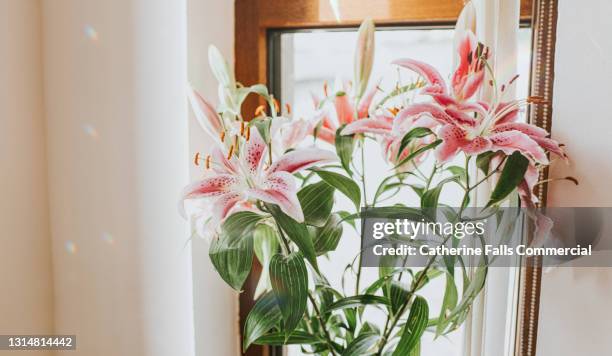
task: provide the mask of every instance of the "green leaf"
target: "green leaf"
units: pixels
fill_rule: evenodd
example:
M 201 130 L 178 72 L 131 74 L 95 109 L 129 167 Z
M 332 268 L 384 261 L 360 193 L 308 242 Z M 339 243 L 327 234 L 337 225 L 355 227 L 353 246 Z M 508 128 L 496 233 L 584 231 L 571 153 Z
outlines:
M 347 347 L 342 354 L 342 356 L 361 356 L 365 355 L 370 354 L 373 348 L 376 344 L 379 338 L 377 334 L 373 332 L 367 332 L 361 334 L 352 341 Z
M 442 335 L 449 323 L 447 318 L 447 314 L 450 315 L 450 312 L 456 307 L 458 300 L 458 294 L 457 289 L 454 278 L 450 273 L 446 273 L 446 286 L 442 304 L 436 327 L 436 337 Z
M 519 183 L 523 180 L 529 164 L 528 159 L 518 152 L 514 152 L 511 156 L 508 157 L 496 186 L 492 193 L 489 201 L 485 207 L 489 207 L 502 201 L 511 193 L 512 193 Z
M 467 180 L 467 173 L 465 169 L 465 168 L 458 166 L 451 166 L 447 168 L 453 175 L 459 177 L 460 181 L 465 183 Z
M 354 135 L 340 135 L 341 130 L 343 129 L 345 125 L 343 125 L 336 131 L 335 140 L 335 145 L 337 154 L 340 159 L 342 166 L 348 174 L 352 176 L 352 172 L 350 166 L 352 159 L 355 143 Z
M 356 210 L 360 210 L 361 196 L 361 192 L 359 187 L 355 181 L 341 174 L 329 171 L 320 170 L 316 170 L 316 172 L 322 180 L 337 189 L 346 196 L 355 204 Z
M 488 268 L 485 266 L 479 266 L 476 270 L 472 279 L 464 290 L 462 299 L 459 303 L 451 312 L 448 318 L 449 320 L 453 321 L 456 325 L 459 324 L 456 319 L 469 311 L 469 308 L 474 300 L 483 288 L 485 284 Z
M 318 271 L 318 265 L 316 259 L 316 255 L 313 241 L 305 224 L 299 223 L 292 218 L 283 213 L 278 206 L 267 204 L 268 208 L 272 213 L 280 228 L 284 231 L 288 238 L 296 244 L 300 251 L 313 267 Z
M 489 170 L 490 162 L 492 158 L 496 153 L 497 152 L 490 151 L 479 154 L 476 159 L 476 165 L 486 176 L 489 172 Z
M 406 302 L 409 297 L 410 293 L 408 289 L 401 282 L 397 281 L 392 281 L 389 286 L 390 297 L 391 303 L 391 309 L 394 315 L 396 314 L 404 303 Z
M 355 308 L 367 305 L 390 305 L 390 301 L 384 297 L 373 295 L 367 295 L 363 294 L 365 295 L 360 295 L 348 297 L 339 300 L 335 302 L 329 306 L 328 310 L 336 310 L 350 308 Z
M 250 211 L 242 211 L 230 215 L 224 222 L 221 227 L 220 241 L 227 246 L 231 246 L 241 241 L 248 236 L 252 236 L 253 231 L 257 223 L 263 219 L 263 216 Z
M 400 143 L 397 156 L 396 158 L 399 158 L 406 147 L 408 147 L 413 140 L 431 135 L 434 133 L 430 129 L 423 127 L 416 127 L 411 130 L 405 134 Z
M 249 313 L 246 319 L 244 329 L 243 349 L 245 350 L 256 340 L 264 335 L 282 320 L 282 315 L 277 303 L 275 296 L 271 293 L 267 293 L 258 300 L 253 308 Z
M 399 162 L 394 168 L 397 168 L 410 161 L 419 155 L 431 149 L 433 149 L 443 142 L 439 139 L 427 145 L 423 146 L 416 150 L 412 152 L 406 157 Z
M 271 141 L 270 133 L 271 127 L 272 119 L 268 117 L 257 117 L 250 121 L 249 124 L 250 127 L 255 127 L 258 131 L 265 143 L 269 145 Z
M 297 194 L 307 224 L 320 227 L 324 225 L 329 218 L 334 204 L 334 187 L 323 181 L 305 186 Z
M 213 265 L 224 281 L 230 285 L 235 290 L 240 291 L 251 269 L 253 257 L 253 231 L 257 223 L 262 219 L 261 215 L 251 212 L 239 212 L 228 217 L 223 224 L 221 228 L 221 232 L 218 239 L 214 239 L 211 244 L 209 250 L 209 256 Z
M 315 251 L 318 256 L 326 253 L 330 251 L 334 251 L 338 244 L 342 235 L 343 229 L 339 216 L 333 213 L 329 218 L 325 225 L 323 227 L 315 229 L 314 245 Z
M 409 315 L 399 342 L 392 356 L 398 356 L 407 355 L 418 345 L 422 335 L 427 326 L 429 311 L 427 300 L 417 295 L 411 306 Z
M 254 250 L 256 255 L 262 266 L 262 271 L 253 297 L 256 299 L 265 292 L 271 289 L 269 274 L 269 263 L 273 255 L 275 255 L 279 248 L 277 232 L 272 226 L 261 224 L 255 228 L 253 236 L 254 238 Z
M 285 333 L 279 332 L 272 332 L 262 336 L 253 342 L 254 344 L 261 345 L 269 345 L 276 346 L 297 344 L 300 345 L 309 345 L 318 344 L 323 342 L 315 337 L 315 336 L 305 332 L 296 330 L 291 333 L 288 338 Z
M 306 266 L 304 262 L 303 257 L 300 253 L 295 252 L 286 257 L 279 254 L 275 254 L 270 262 L 270 275 L 272 288 L 283 317 L 284 323 L 284 330 L 287 336 L 294 330 L 302 318 L 306 310 L 308 291 L 308 275 Z

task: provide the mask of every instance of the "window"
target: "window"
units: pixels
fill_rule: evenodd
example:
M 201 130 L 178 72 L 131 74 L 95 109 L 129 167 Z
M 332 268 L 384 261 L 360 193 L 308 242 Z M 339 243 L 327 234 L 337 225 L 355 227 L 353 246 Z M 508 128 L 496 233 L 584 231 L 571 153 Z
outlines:
M 280 31 L 270 34 L 271 44 L 270 81 L 276 94 L 283 102 L 292 104 L 294 116 L 306 118 L 313 115 L 314 109 L 311 94 L 323 96 L 322 82 L 327 82 L 332 92 L 352 77 L 353 67 L 346 64 L 352 62 L 356 33 L 355 29 Z M 417 79 L 415 75 L 390 64 L 393 60 L 401 58 L 414 58 L 432 64 L 447 78 L 452 74 L 453 32 L 450 28 L 403 28 L 380 28 L 376 34 L 375 60 L 371 84 L 382 78 L 379 91 L 374 102 L 384 97 L 386 92 L 394 89 L 399 84 L 407 84 Z M 345 269 L 355 257 L 359 250 L 359 241 L 354 231 L 345 231 L 345 235 L 336 251 L 331 253 L 330 258 L 320 262 L 334 287 L 341 289 Z M 443 339 L 433 342 L 433 335 L 425 338 L 426 342 L 421 348 L 423 356 L 444 355 L 464 356 L 468 344 L 474 343 L 474 335 L 464 330 L 465 326 Z M 519 48 L 517 96 L 527 97 L 530 65 L 531 28 L 522 28 L 519 33 Z M 387 174 L 388 167 L 381 158 L 381 153 L 378 145 L 368 141 L 366 148 L 365 168 L 368 176 L 367 189 L 370 194 L 376 190 L 378 182 Z M 513 313 L 507 313 L 508 303 L 513 302 L 502 298 L 500 303 L 489 303 L 486 307 L 494 310 L 495 318 L 484 317 L 487 321 L 494 320 L 495 326 L 487 325 L 495 330 L 508 331 L 513 327 L 506 318 Z M 431 310 L 439 310 L 444 292 L 444 281 L 440 280 L 430 287 L 427 297 L 432 303 Z M 508 285 L 515 282 L 516 275 L 508 268 L 506 275 L 497 277 L 506 288 L 506 292 L 515 293 Z M 376 268 L 363 270 L 363 286 L 378 279 Z M 444 189 L 444 199 L 459 202 L 461 198 L 459 190 Z M 384 203 L 390 205 L 398 201 L 409 204 L 415 197 L 405 195 Z M 293 356 L 302 354 L 299 347 L 288 347 L 286 354 Z M 501 342 L 494 353 L 508 352 L 507 343 Z M 366 311 L 374 322 L 384 324 L 384 319 L 378 320 L 375 311 Z M 485 303 L 480 303 L 479 316 L 485 314 Z M 352 208 L 349 200 L 343 202 L 347 211 Z M 481 329 L 485 322 L 480 322 L 476 327 Z M 319 141 L 318 145 L 327 145 Z M 486 351 L 493 351 L 487 346 Z

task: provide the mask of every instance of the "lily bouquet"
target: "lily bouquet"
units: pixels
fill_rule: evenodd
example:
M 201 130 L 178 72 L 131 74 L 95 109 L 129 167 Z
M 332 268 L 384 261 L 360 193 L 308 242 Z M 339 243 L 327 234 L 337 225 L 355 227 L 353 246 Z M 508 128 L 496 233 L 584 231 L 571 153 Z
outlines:
M 455 274 L 434 255 L 424 268 L 380 267 L 377 281 L 362 286 L 360 257 L 347 267 L 344 274 L 353 274 L 354 286 L 333 287 L 317 260 L 335 250 L 341 238 L 360 228 L 355 222 L 362 208 L 415 212 L 445 206 L 440 193 L 445 185 L 455 184 L 464 194 L 455 220 L 462 220 L 461 211 L 470 205 L 470 196 L 479 186 L 490 185 L 487 208 L 495 208 L 511 200 L 532 208 L 538 201 L 532 191 L 538 182 L 539 172 L 549 164 L 549 154 L 565 158 L 563 150 L 543 129 L 520 121 L 522 109 L 531 104 L 544 104 L 539 98 L 505 99 L 516 78 L 498 84 L 488 60 L 492 52 L 475 38 L 474 8 L 469 4 L 462 12 L 455 35 L 455 69 L 448 83 L 433 66 L 414 59 L 398 59 L 392 64 L 418 75 L 416 82 L 398 84 L 388 92 L 369 80 L 374 59 L 374 22 L 365 20 L 358 31 L 353 81 L 332 94 L 326 86 L 321 97 L 313 95 L 314 109 L 308 119 L 300 118 L 287 106 L 282 108 L 263 85 L 241 86 L 216 47 L 209 50 L 210 65 L 219 83 L 219 105 L 214 107 L 195 91 L 190 91 L 190 103 L 200 123 L 215 141 L 208 154 L 197 154 L 194 163 L 203 170 L 203 178 L 185 188 L 181 205 L 199 235 L 211 237 L 209 257 L 226 284 L 240 292 L 256 258 L 263 267 L 255 297 L 257 301 L 246 320 L 243 333 L 244 350 L 253 344 L 273 345 L 298 344 L 306 352 L 324 355 L 419 355 L 423 332 L 430 330 L 437 336 L 448 334 L 462 325 L 474 300 L 484 287 L 488 266 L 479 266 L 474 274 Z M 366 194 L 365 140 L 377 141 L 390 168 L 373 195 Z M 435 277 L 447 279 L 441 309 L 433 311 L 422 292 Z M 416 192 L 417 200 L 381 208 L 383 198 L 406 189 Z M 249 94 L 259 95 L 265 103 L 249 118 L 242 116 L 242 103 Z M 385 316 L 380 326 L 368 318 L 365 308 L 378 308 Z M 338 210 L 336 202 L 337 194 L 347 196 L 355 211 Z M 551 224 L 540 214 L 535 219 L 541 235 L 545 235 Z M 360 150 L 362 164 L 354 162 L 353 155 Z M 481 95 L 482 88 L 487 86 L 492 95 Z M 463 166 L 448 163 L 462 158 Z M 462 288 L 455 280 L 463 278 Z

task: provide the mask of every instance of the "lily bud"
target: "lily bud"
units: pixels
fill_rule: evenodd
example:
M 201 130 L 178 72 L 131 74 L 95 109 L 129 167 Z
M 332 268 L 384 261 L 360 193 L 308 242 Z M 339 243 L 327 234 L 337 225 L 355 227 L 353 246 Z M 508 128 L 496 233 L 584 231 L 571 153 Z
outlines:
M 360 98 L 366 90 L 373 66 L 375 41 L 374 37 L 375 33 L 375 27 L 374 23 L 371 19 L 367 19 L 361 23 L 358 33 L 358 39 L 355 52 L 354 65 L 354 81 L 355 97 Z
M 229 88 L 234 88 L 236 85 L 234 75 L 229 65 L 219 50 L 214 46 L 212 44 L 209 48 L 208 53 L 209 64 L 211 69 L 219 84 Z
M 464 6 L 457 20 L 455 28 L 454 43 L 454 49 L 455 49 L 458 48 L 460 42 L 463 38 L 466 31 L 476 34 L 476 28 L 477 24 L 476 17 L 476 10 L 472 1 L 468 1 Z M 457 57 L 457 52 L 454 50 L 453 64 L 453 68 L 457 67 L 459 60 Z

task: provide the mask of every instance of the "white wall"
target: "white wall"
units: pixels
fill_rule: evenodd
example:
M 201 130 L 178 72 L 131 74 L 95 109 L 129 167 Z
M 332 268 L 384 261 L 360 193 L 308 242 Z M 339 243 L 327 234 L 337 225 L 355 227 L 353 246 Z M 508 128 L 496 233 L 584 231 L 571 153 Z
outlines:
M 563 182 L 551 185 L 549 192 L 549 205 L 570 207 L 581 206 L 612 206 L 612 190 L 609 185 L 612 180 L 612 161 L 610 155 L 612 151 L 612 115 L 610 111 L 612 72 L 612 42 L 610 38 L 609 20 L 612 16 L 612 3 L 606 0 L 590 0 L 579 2 L 565 0 L 559 2 L 559 12 L 555 69 L 553 125 L 552 130 L 554 137 L 567 144 L 567 151 L 572 161 L 571 165 L 556 164 L 550 174 L 555 177 L 574 176 L 581 182 L 578 188 Z M 537 348 L 537 355 L 542 356 L 609 355 L 612 345 L 612 268 L 558 268 L 543 274 L 541 304 Z
M 77 334 L 77 351 L 69 355 L 130 355 L 192 355 L 194 351 L 193 309 L 190 247 L 185 245 L 186 226 L 177 213 L 176 204 L 181 189 L 188 180 L 188 144 L 186 94 L 186 0 L 43 0 L 45 85 L 48 135 L 49 180 L 54 264 L 56 333 Z
M 192 239 L 194 290 L 195 325 L 196 336 L 196 352 L 197 356 L 218 355 L 238 355 L 240 351 L 239 342 L 238 309 L 238 294 L 225 284 L 214 270 L 208 255 L 208 243 L 201 239 Z M 217 83 L 209 68 L 208 61 L 208 46 L 212 44 L 216 45 L 231 64 L 233 63 L 234 53 L 234 2 L 225 0 L 188 0 L 188 76 L 190 83 L 215 104 L 217 96 Z M 209 151 L 211 141 L 202 131 L 193 116 L 190 115 L 189 127 L 190 131 L 190 148 L 191 158 L 197 151 L 205 153 Z M 199 167 L 191 166 L 191 178 L 195 180 L 200 176 Z
M 43 106 L 40 7 L 39 0 L 0 0 L 0 161 L 2 165 L 0 169 L 0 285 L 2 289 L 0 301 L 0 334 L 31 333 L 51 333 L 53 329 L 53 279 L 51 263 L 47 191 L 47 162 L 45 152 L 45 127 Z

